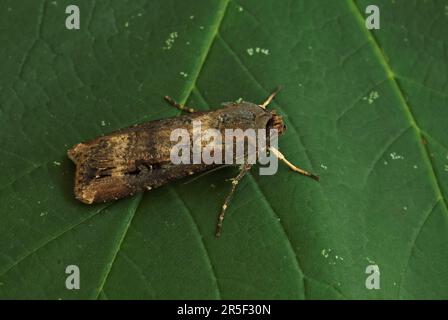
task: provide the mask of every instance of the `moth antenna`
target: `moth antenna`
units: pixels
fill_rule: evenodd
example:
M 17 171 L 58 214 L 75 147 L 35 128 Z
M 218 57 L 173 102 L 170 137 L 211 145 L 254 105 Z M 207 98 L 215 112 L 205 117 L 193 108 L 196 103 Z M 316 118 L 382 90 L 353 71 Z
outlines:
M 278 159 L 282 161 L 291 169 L 296 172 L 314 179 L 314 180 L 319 181 L 320 177 L 311 173 L 308 172 L 296 166 L 289 162 L 281 152 L 277 149 L 273 147 L 269 147 L 269 150 L 274 153 L 274 154 Z
M 278 86 L 268 97 L 261 105 L 259 105 L 261 108 L 266 109 L 267 106 L 271 103 L 274 98 L 279 92 L 282 89 L 281 86 Z
M 176 108 L 182 111 L 184 111 L 189 113 L 193 113 L 196 111 L 192 108 L 187 107 L 184 105 L 180 104 L 173 99 L 169 96 L 164 96 L 164 100 L 168 102 L 170 104 Z

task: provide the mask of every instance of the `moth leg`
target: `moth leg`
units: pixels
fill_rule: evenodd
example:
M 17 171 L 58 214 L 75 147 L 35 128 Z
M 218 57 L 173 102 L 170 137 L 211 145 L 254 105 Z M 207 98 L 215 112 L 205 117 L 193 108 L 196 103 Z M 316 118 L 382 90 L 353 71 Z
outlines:
M 165 101 L 166 101 L 173 106 L 178 109 L 182 111 L 184 111 L 190 113 L 194 113 L 195 111 L 194 109 L 180 104 L 170 97 L 168 96 L 164 96 Z
M 274 154 L 277 158 L 285 163 L 288 167 L 294 171 L 306 176 L 310 177 L 317 181 L 319 181 L 319 176 L 315 175 L 304 170 L 294 165 L 288 161 L 285 157 L 280 151 L 273 147 L 269 147 L 269 150 L 274 153 Z
M 279 87 L 276 88 L 268 97 L 260 106 L 261 108 L 266 109 L 267 106 L 271 103 L 274 98 L 279 92 L 281 89 L 280 85 Z
M 227 208 L 239 182 L 245 175 L 250 169 L 253 165 L 247 163 L 242 166 L 241 170 L 237 176 L 236 177 L 232 179 L 232 187 L 230 192 L 226 198 L 221 210 L 221 211 L 218 217 L 218 221 L 217 223 L 215 236 L 218 238 L 221 236 L 222 227 L 225 214 Z

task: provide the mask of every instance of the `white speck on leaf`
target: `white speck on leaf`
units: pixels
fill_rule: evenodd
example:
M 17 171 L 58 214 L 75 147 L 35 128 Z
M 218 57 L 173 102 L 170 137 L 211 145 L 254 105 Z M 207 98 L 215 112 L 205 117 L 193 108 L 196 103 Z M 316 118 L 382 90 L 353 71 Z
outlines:
M 244 10 L 243 7 L 239 6 L 238 9 L 239 12 L 242 12 Z
M 416 165 L 413 166 L 414 169 L 418 169 L 418 166 Z
M 41 218 L 42 217 L 47 215 L 49 213 L 46 211 L 44 211 L 40 213 Z
M 322 249 L 321 254 L 323 257 L 327 258 L 329 257 L 329 253 L 333 250 L 331 248 L 325 249 L 326 248 Z
M 363 100 L 368 101 L 369 104 L 371 104 L 377 99 L 380 97 L 378 92 L 376 91 L 371 91 L 368 96 L 364 97 L 363 96 Z
M 323 168 L 325 170 L 329 169 L 328 168 L 326 165 L 322 164 L 320 165 L 322 169 Z
M 405 157 L 401 155 L 396 153 L 397 152 L 394 152 L 390 153 L 390 156 L 392 160 L 403 160 L 404 158 Z
M 448 172 L 448 164 L 447 164 L 445 165 L 444 166 L 444 171 Z
M 53 161 L 53 164 L 56 166 L 60 166 L 61 164 L 61 163 L 57 161 Z
M 189 75 L 188 74 L 182 71 L 181 73 L 180 71 L 180 75 L 185 78 Z
M 260 54 L 269 55 L 270 53 L 269 49 L 257 47 L 255 49 L 253 48 L 247 48 L 246 51 L 251 57 L 254 53 Z
M 170 36 L 165 40 L 165 46 L 162 48 L 165 50 L 170 50 L 172 48 L 176 38 L 178 37 L 178 33 L 176 32 L 172 32 L 168 35 Z
M 366 257 L 366 260 L 371 264 L 375 264 L 376 262 L 368 257 Z
M 204 28 L 205 27 L 201 25 L 199 28 L 199 29 L 203 30 Z
M 128 26 L 129 28 L 129 22 L 126 22 L 124 26 L 127 28 Z
M 106 126 L 106 124 L 105 120 L 102 120 L 101 122 L 101 126 Z
M 192 15 L 189 17 L 191 21 L 192 20 L 194 19 L 194 15 Z

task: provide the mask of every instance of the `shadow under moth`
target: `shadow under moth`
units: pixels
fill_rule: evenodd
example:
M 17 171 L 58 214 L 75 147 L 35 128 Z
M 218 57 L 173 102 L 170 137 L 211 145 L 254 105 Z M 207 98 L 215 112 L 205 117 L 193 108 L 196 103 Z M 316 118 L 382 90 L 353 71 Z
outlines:
M 82 202 L 88 204 L 112 201 L 164 185 L 171 181 L 199 173 L 213 170 L 226 164 L 208 164 L 203 162 L 174 164 L 171 158 L 171 151 L 174 143 L 171 138 L 172 131 L 177 128 L 185 128 L 192 134 L 192 123 L 200 120 L 201 130 L 214 129 L 223 132 L 227 129 L 265 129 L 269 133 L 271 128 L 277 130 L 279 137 L 286 129 L 283 120 L 274 110 L 270 111 L 267 107 L 279 90 L 275 90 L 261 105 L 243 101 L 224 103 L 222 108 L 204 112 L 199 112 L 177 103 L 166 95 L 165 99 L 172 105 L 188 114 L 165 119 L 151 121 L 122 129 L 86 142 L 78 143 L 68 150 L 68 156 L 76 165 L 74 184 L 75 197 Z M 225 213 L 231 199 L 239 182 L 254 164 L 247 161 L 248 154 L 246 149 L 243 161 L 240 161 L 240 172 L 232 181 L 231 189 L 221 208 L 216 229 L 216 237 L 220 236 Z M 268 143 L 265 148 L 267 152 L 271 153 L 294 171 L 318 180 L 318 177 L 292 164 L 275 148 Z M 232 145 L 234 164 L 238 163 L 236 154 Z M 223 157 L 229 147 L 222 144 Z

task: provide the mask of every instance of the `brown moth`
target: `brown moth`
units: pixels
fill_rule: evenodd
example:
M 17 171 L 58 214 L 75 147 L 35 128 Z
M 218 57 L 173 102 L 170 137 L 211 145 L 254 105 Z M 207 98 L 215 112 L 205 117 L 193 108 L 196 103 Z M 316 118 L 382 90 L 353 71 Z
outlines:
M 190 114 L 138 124 L 85 142 L 79 143 L 68 150 L 68 156 L 76 165 L 74 188 L 75 198 L 87 204 L 110 201 L 133 195 L 139 192 L 156 188 L 183 177 L 210 170 L 223 165 L 202 163 L 194 164 L 173 164 L 170 158 L 171 149 L 174 143 L 170 139 L 171 131 L 176 128 L 187 128 L 191 133 L 193 121 L 198 120 L 202 122 L 202 130 L 213 128 L 222 132 L 226 129 L 268 129 L 277 129 L 280 136 L 286 129 L 282 117 L 266 108 L 278 91 L 274 92 L 260 105 L 249 102 L 238 102 L 224 103 L 222 108 L 204 112 L 198 112 L 174 102 L 170 97 L 164 97 L 167 101 L 179 109 L 190 113 Z M 241 166 L 240 172 L 232 181 L 232 188 L 223 205 L 219 215 L 216 236 L 220 236 L 225 212 L 238 183 L 250 169 L 253 165 L 245 162 Z M 303 170 L 293 165 L 276 149 L 272 147 L 268 150 L 295 171 L 318 180 L 318 177 Z

